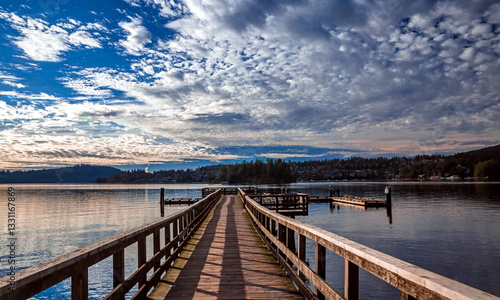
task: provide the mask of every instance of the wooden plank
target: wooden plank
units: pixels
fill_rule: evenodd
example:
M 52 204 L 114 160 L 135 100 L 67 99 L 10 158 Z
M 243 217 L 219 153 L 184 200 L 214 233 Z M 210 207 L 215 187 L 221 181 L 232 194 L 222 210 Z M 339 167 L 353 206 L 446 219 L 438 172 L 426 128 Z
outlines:
M 297 299 L 301 297 L 285 273 L 262 243 L 255 232 L 237 196 L 226 195 L 201 226 L 185 247 L 179 258 L 150 295 L 148 299 L 214 299 L 256 299 L 260 298 L 291 299 Z

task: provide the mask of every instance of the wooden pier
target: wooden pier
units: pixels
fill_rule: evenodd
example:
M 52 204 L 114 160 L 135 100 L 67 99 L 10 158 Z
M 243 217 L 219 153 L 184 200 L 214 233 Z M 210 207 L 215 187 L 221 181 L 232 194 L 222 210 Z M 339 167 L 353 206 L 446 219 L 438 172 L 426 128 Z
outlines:
M 105 259 L 112 258 L 112 270 L 102 270 L 102 274 L 108 274 L 114 278 L 104 299 L 255 299 L 259 298 L 276 299 L 336 299 L 357 300 L 361 283 L 359 273 L 360 268 L 376 276 L 399 290 L 399 299 L 438 299 L 499 300 L 500 298 L 429 271 L 316 227 L 301 222 L 261 205 L 242 189 L 228 188 L 208 191 L 204 198 L 180 211 L 151 223 L 104 240 L 33 267 L 15 273 L 14 289 L 11 275 L 0 279 L 0 300 L 20 300 L 27 299 L 66 279 L 71 278 L 71 300 L 86 300 L 89 295 L 89 267 Z M 137 269 L 125 277 L 125 252 L 131 244 L 136 246 Z M 327 257 L 331 255 L 338 255 L 344 262 L 343 274 L 328 270 Z M 338 291 L 330 285 L 326 278 L 327 272 L 344 279 L 343 293 Z M 308 250 L 314 257 L 314 267 L 307 264 Z M 148 249 L 146 239 L 152 239 L 152 249 Z
M 301 295 L 294 286 L 290 279 L 261 241 L 256 234 L 244 209 L 241 201 L 237 195 L 225 195 L 220 201 L 188 243 L 174 264 L 149 296 L 150 300 L 171 299 L 282 299 L 300 299 Z

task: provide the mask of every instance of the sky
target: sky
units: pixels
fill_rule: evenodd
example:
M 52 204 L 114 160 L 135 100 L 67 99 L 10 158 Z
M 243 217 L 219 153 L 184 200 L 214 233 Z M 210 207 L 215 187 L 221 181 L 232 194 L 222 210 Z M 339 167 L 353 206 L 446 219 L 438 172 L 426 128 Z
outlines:
M 314 159 L 428 154 L 441 153 L 450 154 L 500 144 L 500 2 L 485 0 L 458 1 L 356 0 L 48 0 L 0 0 L 0 169 L 32 169 L 83 164 L 118 166 L 123 169 L 147 167 L 151 170 L 193 167 L 201 165 L 257 159 L 278 158 L 296 161 Z

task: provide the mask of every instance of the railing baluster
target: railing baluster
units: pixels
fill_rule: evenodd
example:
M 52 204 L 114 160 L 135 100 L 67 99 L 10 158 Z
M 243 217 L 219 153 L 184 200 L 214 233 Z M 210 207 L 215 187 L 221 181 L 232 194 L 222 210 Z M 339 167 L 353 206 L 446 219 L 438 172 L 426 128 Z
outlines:
M 306 252 L 306 237 L 299 233 L 298 236 L 298 256 L 301 261 L 305 262 Z M 305 277 L 303 273 L 301 272 L 299 272 L 299 277 L 303 280 L 305 280 Z
M 173 237 L 175 237 L 179 235 L 179 229 L 178 222 L 179 224 L 179 219 L 175 219 L 177 220 L 174 220 L 173 225 Z M 177 248 L 179 244 L 179 240 L 174 247 Z
M 147 260 L 146 257 L 146 238 L 143 238 L 138 241 L 138 268 L 139 268 L 144 264 L 145 264 Z M 146 274 L 140 278 L 139 281 L 139 288 L 141 288 L 146 282 L 146 278 L 147 274 Z
M 115 288 L 119 285 L 123 283 L 125 278 L 125 262 L 124 264 L 125 256 L 124 249 L 121 249 L 121 250 L 113 255 L 113 288 Z M 121 295 L 117 295 L 117 299 L 124 299 L 124 293 L 119 294 Z
M 316 272 L 318 276 L 324 279 L 325 279 L 326 271 L 326 248 L 322 245 L 318 243 L 316 243 Z M 324 295 L 316 288 L 316 294 L 319 300 L 324 299 L 325 299 Z
M 87 300 L 88 298 L 88 268 L 84 267 L 80 272 L 75 273 L 71 278 L 71 288 L 72 300 Z
M 153 233 L 153 256 L 160 251 L 160 228 L 156 228 Z M 154 265 L 154 271 L 155 271 L 159 268 L 161 263 L 159 259 Z
M 165 229 L 164 233 L 165 237 L 165 245 L 169 243 L 171 240 L 171 222 L 167 223 L 164 229 Z M 166 252 L 165 258 L 166 259 L 170 256 L 171 252 L 170 250 Z
M 275 237 L 277 236 L 276 227 L 276 221 L 273 219 L 271 222 L 271 234 Z
M 348 300 L 358 300 L 359 294 L 359 267 L 353 263 L 346 259 L 345 258 L 344 289 L 345 293 L 344 297 Z
M 416 300 L 418 299 L 402 291 L 400 291 L 400 300 Z

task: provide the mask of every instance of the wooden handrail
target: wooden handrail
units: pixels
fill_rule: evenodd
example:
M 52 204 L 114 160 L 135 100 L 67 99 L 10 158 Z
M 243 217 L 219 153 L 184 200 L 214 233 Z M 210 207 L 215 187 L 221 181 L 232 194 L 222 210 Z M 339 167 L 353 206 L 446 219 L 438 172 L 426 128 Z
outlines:
M 314 226 L 292 219 L 272 211 L 257 203 L 240 189 L 239 193 L 258 233 L 276 258 L 285 269 L 299 289 L 307 299 L 358 299 L 359 268 L 366 270 L 400 290 L 401 299 L 461 299 L 488 300 L 500 298 L 411 264 Z M 326 263 L 325 265 L 326 249 L 345 259 L 344 282 L 344 295 L 340 294 L 325 281 Z M 316 263 L 315 270 L 311 269 L 305 262 L 306 252 L 306 237 L 316 243 Z M 306 278 L 316 290 L 312 291 L 305 282 Z M 297 247 L 295 247 L 295 234 L 298 238 Z
M 199 226 L 222 193 L 220 188 L 188 208 L 174 214 L 135 229 L 114 236 L 48 261 L 16 273 L 15 289 L 11 291 L 11 282 L 9 276 L 0 279 L 0 299 L 12 300 L 27 299 L 66 279 L 71 278 L 72 299 L 88 299 L 88 268 L 93 265 L 109 257 L 113 256 L 113 290 L 104 299 L 124 299 L 126 293 L 130 291 L 135 285 L 139 284 L 138 292 L 130 299 L 142 299 L 146 297 L 148 292 L 160 279 L 162 274 L 168 270 L 189 239 Z M 124 278 L 125 269 L 124 268 L 125 248 L 137 242 L 138 269 L 128 278 Z M 146 238 L 153 234 L 153 255 L 148 259 L 146 253 Z M 163 248 L 160 244 L 160 232 L 162 228 L 165 236 Z M 155 272 L 148 279 L 147 274 L 151 269 Z M 165 257 L 164 263 L 160 262 Z

